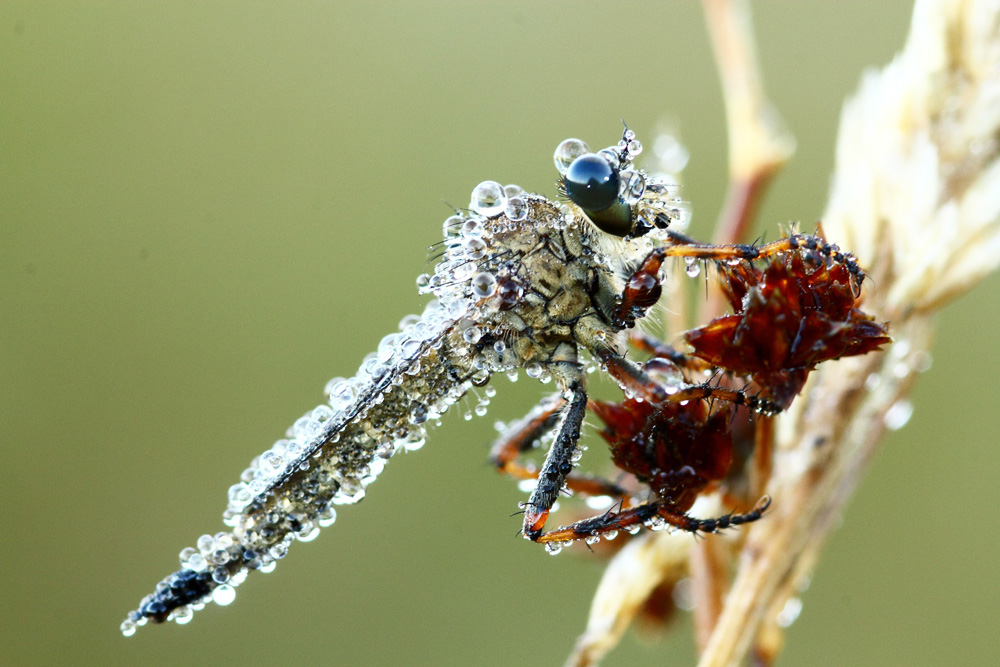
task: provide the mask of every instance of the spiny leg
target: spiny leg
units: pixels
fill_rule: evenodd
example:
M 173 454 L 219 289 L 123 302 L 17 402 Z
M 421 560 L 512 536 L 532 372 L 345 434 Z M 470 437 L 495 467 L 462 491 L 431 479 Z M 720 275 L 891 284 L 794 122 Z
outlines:
M 673 403 L 691 400 L 706 399 L 718 399 L 737 405 L 746 406 L 749 410 L 764 414 L 773 414 L 781 411 L 781 407 L 772 401 L 748 394 L 744 391 L 706 384 L 699 384 L 676 388 L 668 388 L 657 382 L 644 370 L 632 362 L 609 351 L 598 351 L 598 356 L 611 376 L 626 390 L 655 404 Z
M 500 473 L 519 479 L 530 479 L 537 478 L 538 471 L 518 460 L 523 453 L 533 448 L 541 437 L 555 427 L 559 417 L 566 404 L 565 398 L 559 394 L 546 398 L 525 417 L 512 425 L 496 440 L 491 448 L 490 461 Z
M 640 351 L 645 352 L 656 358 L 666 359 L 678 367 L 687 370 L 695 372 L 709 370 L 713 368 L 709 363 L 697 357 L 682 352 L 650 335 L 638 330 L 633 329 L 628 332 L 627 337 L 629 344 Z
M 854 287 L 856 296 L 860 294 L 860 288 L 865 275 L 851 254 L 842 252 L 837 245 L 828 243 L 819 236 L 799 233 L 765 244 L 724 244 L 718 245 L 697 243 L 689 237 L 675 232 L 667 232 L 674 245 L 656 249 L 651 254 L 662 254 L 662 257 L 686 257 L 698 260 L 727 261 L 737 260 L 752 261 L 768 258 L 781 253 L 802 250 L 815 252 L 831 261 L 844 265 L 855 279 Z
M 582 371 L 576 360 L 576 350 L 566 345 L 557 350 L 557 354 L 550 367 L 563 386 L 563 395 L 567 403 L 561 411 L 555 438 L 548 452 L 538 477 L 537 483 L 526 505 L 522 532 L 526 538 L 535 541 L 542 533 L 546 520 L 562 489 L 567 477 L 573 469 L 573 456 L 579 440 L 587 403 Z
M 797 234 L 763 245 L 745 244 L 714 245 L 697 243 L 688 237 L 674 232 L 669 232 L 670 238 L 675 244 L 653 249 L 632 273 L 618 300 L 611 319 L 613 326 L 620 330 L 632 328 L 660 298 L 662 290 L 659 275 L 664 260 L 669 257 L 684 257 L 692 260 L 721 261 L 754 261 L 768 258 L 781 253 L 804 250 L 815 252 L 831 261 L 844 264 L 854 279 L 852 286 L 856 296 L 860 294 L 860 288 L 864 278 L 864 273 L 850 254 L 841 252 L 839 247 L 813 235 Z
M 687 532 L 698 533 L 714 533 L 732 527 L 752 522 L 761 518 L 771 502 L 769 497 L 764 496 L 749 513 L 731 514 L 709 519 L 698 519 L 678 510 L 667 501 L 656 501 L 617 512 L 609 512 L 565 526 L 554 529 L 539 536 L 536 541 L 543 543 L 556 542 L 564 542 L 601 536 L 613 531 L 625 530 L 634 531 L 640 526 L 649 522 L 654 529 L 659 522 Z
M 540 438 L 555 427 L 566 404 L 565 398 L 559 394 L 545 399 L 523 419 L 513 425 L 493 443 L 490 455 L 490 461 L 500 473 L 519 480 L 538 479 L 540 472 L 535 466 L 523 462 L 519 459 L 523 453 L 535 447 Z M 571 472 L 565 480 L 566 487 L 573 492 L 589 496 L 606 496 L 621 497 L 627 492 L 616 484 L 603 478 Z

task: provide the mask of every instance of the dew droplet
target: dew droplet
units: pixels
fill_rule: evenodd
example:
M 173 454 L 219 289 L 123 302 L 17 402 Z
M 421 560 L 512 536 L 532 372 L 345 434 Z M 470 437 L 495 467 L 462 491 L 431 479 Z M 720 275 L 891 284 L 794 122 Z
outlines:
M 196 544 L 197 549 L 204 555 L 212 551 L 216 548 L 216 543 L 214 537 L 206 534 L 201 536 L 197 541 Z
M 223 584 L 214 589 L 212 593 L 212 598 L 215 603 L 221 606 L 226 606 L 232 603 L 235 598 L 235 590 L 230 586 L 226 584 Z
M 525 371 L 528 376 L 532 378 L 539 378 L 542 374 L 543 370 L 541 365 L 536 362 L 532 362 L 525 366 Z
M 408 419 L 409 423 L 415 425 L 419 425 L 425 423 L 428 418 L 428 410 L 423 404 L 417 403 L 413 405 L 410 411 Z
M 284 446 L 283 455 L 289 462 L 294 461 L 300 457 L 303 452 L 303 446 L 296 440 L 283 440 Z
M 497 283 L 496 278 L 492 273 L 486 272 L 480 272 L 473 277 L 471 282 L 473 294 L 478 298 L 486 298 L 491 296 L 497 291 Z
M 355 387 L 351 381 L 342 379 L 329 389 L 329 401 L 331 406 L 336 410 L 342 410 L 350 407 L 353 403 L 357 395 Z
M 310 415 L 312 419 L 322 423 L 328 421 L 335 416 L 334 412 L 329 406 L 324 404 L 325 405 L 320 405 L 313 409 Z
M 477 267 L 475 263 L 471 261 L 464 261 L 452 270 L 452 278 L 457 282 L 463 282 L 471 278 L 475 274 Z
M 498 183 L 494 181 L 484 181 L 474 188 L 471 198 L 470 209 L 486 217 L 492 217 L 502 214 L 507 205 L 507 197 L 502 186 Z
M 692 262 L 686 266 L 685 273 L 690 277 L 697 277 L 700 273 L 701 267 L 700 263 L 696 262 Z
M 442 226 L 443 236 L 446 238 L 451 238 L 459 235 L 461 227 L 465 220 L 461 215 L 452 215 L 444 221 Z
M 400 331 L 404 330 L 420 321 L 420 316 L 414 314 L 410 314 L 403 317 L 400 321 L 397 327 Z M 430 304 L 435 302 L 432 301 L 428 305 L 429 308 Z
M 621 155 L 616 147 L 609 147 L 598 151 L 598 154 L 606 159 L 611 166 L 617 167 L 621 162 Z
M 253 499 L 253 495 L 248 485 L 244 483 L 238 483 L 229 488 L 228 495 L 230 506 L 238 510 L 247 506 Z
M 192 554 L 183 565 L 185 569 L 191 570 L 197 572 L 203 571 L 207 566 L 207 562 L 203 555 L 199 553 Z
M 907 424 L 912 416 L 914 409 L 913 405 L 909 400 L 902 399 L 893 404 L 888 410 L 884 417 L 885 426 L 890 430 L 895 431 L 900 429 Z
M 589 146 L 584 142 L 578 139 L 571 138 L 563 141 L 558 145 L 554 153 L 554 159 L 555 165 L 560 174 L 565 174 L 574 160 L 580 156 L 591 152 Z
M 187 624 L 193 617 L 193 612 L 191 608 L 187 606 L 183 606 L 173 610 L 173 621 L 179 625 Z
M 483 228 L 482 221 L 478 219 L 470 219 L 463 224 L 461 230 L 462 237 L 478 237 L 483 235 Z
M 336 522 L 337 514 L 335 508 L 329 506 L 318 516 L 317 521 L 319 526 L 324 528 L 332 525 Z
M 464 245 L 466 256 L 474 261 L 485 257 L 487 249 L 487 244 L 480 238 L 475 238 L 475 237 L 468 240 Z
M 562 544 L 559 542 L 549 542 L 545 544 L 545 551 L 550 555 L 556 555 L 562 551 Z
M 335 386 L 346 379 L 342 377 L 335 377 L 328 381 L 325 386 L 324 391 L 324 395 L 329 396 L 332 392 Z
M 524 189 L 518 185 L 514 184 L 509 184 L 504 186 L 504 192 L 508 199 L 519 197 L 524 194 Z
M 322 432 L 322 424 L 318 421 L 307 417 L 303 417 L 296 421 L 293 426 L 293 431 L 297 440 L 304 443 L 312 440 Z
M 523 198 L 516 196 L 509 199 L 505 212 L 508 219 L 515 222 L 523 220 L 528 216 L 528 204 Z
M 331 502 L 338 505 L 351 504 L 355 504 L 361 500 L 365 495 L 365 490 L 357 480 L 347 478 L 341 482 L 341 487 L 331 500 Z
M 309 542 L 314 540 L 320 533 L 320 527 L 316 525 L 307 524 L 307 526 L 295 534 L 295 538 L 299 541 L 304 542 Z
M 621 173 L 620 178 L 621 195 L 625 202 L 630 205 L 634 204 L 640 200 L 644 194 L 646 185 L 645 180 L 642 174 L 636 171 L 628 171 Z
M 686 230 L 690 224 L 692 217 L 692 210 L 689 204 L 678 199 L 675 203 L 674 208 L 669 212 L 672 219 L 672 224 L 671 228 L 682 232 Z
M 399 348 L 400 354 L 404 359 L 412 359 L 418 356 L 420 352 L 421 346 L 419 341 L 411 339 L 405 339 L 400 342 Z
M 803 605 L 801 599 L 796 596 L 788 599 L 782 609 L 777 615 L 776 620 L 779 627 L 784 628 L 788 628 L 797 620 L 801 613 Z
M 125 637 L 129 637 L 135 634 L 136 630 L 136 625 L 133 621 L 126 619 L 128 620 L 123 621 L 120 627 L 121 632 Z
M 484 370 L 489 368 L 489 361 L 485 354 L 479 352 L 473 359 L 472 365 L 475 370 L 479 371 Z

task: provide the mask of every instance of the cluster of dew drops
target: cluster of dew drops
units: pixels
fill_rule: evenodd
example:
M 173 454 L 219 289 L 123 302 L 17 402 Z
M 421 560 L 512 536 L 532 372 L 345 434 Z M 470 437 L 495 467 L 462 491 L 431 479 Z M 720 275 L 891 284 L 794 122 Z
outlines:
M 473 189 L 468 216 L 452 216 L 444 222 L 445 240 L 459 240 L 462 249 L 443 263 L 451 284 L 422 275 L 417 282 L 422 293 L 433 292 L 437 298 L 429 302 L 422 315 L 409 315 L 400 320 L 400 332 L 387 335 L 380 341 L 377 351 L 368 355 L 353 378 L 335 377 L 323 389 L 329 401 L 316 407 L 294 422 L 285 435 L 254 460 L 228 492 L 228 505 L 223 514 L 224 524 L 235 527 L 241 522 L 243 510 L 268 490 L 273 482 L 304 464 L 331 432 L 335 441 L 340 427 L 359 410 L 363 413 L 384 400 L 381 394 L 368 398 L 369 390 L 388 372 L 402 368 L 399 378 L 420 373 L 420 353 L 458 320 L 466 344 L 476 345 L 483 333 L 470 319 L 474 302 L 493 296 L 497 289 L 497 278 L 489 272 L 477 272 L 475 261 L 487 256 L 489 250 L 483 226 L 484 219 L 503 215 L 505 224 L 514 225 L 528 218 L 529 206 L 520 187 L 485 181 Z M 271 573 L 293 540 L 308 542 L 316 538 L 321 528 L 331 526 L 337 519 L 336 505 L 357 503 L 365 494 L 365 488 L 381 474 L 387 460 L 399 450 L 414 451 L 424 446 L 427 421 L 439 422 L 442 413 L 472 387 L 470 381 L 454 387 L 432 406 L 415 405 L 409 421 L 413 427 L 408 437 L 377 447 L 370 462 L 361 468 L 359 478 L 341 477 L 339 489 L 318 519 L 296 534 L 287 536 L 255 559 L 253 568 L 242 567 L 232 574 L 226 564 L 242 556 L 242 548 L 231 532 L 199 537 L 196 547 L 184 548 L 179 555 L 182 571 L 203 572 L 210 569 L 216 586 L 204 599 L 174 609 L 168 619 L 184 625 L 210 601 L 225 607 L 235 599 L 235 589 L 253 569 Z M 477 405 L 463 414 L 465 419 L 484 415 L 496 389 L 486 385 L 477 396 Z M 130 636 L 148 620 L 134 613 L 120 625 L 123 635 Z M 529 376 L 548 380 L 541 366 L 535 363 L 525 370 Z M 174 574 L 157 585 L 157 593 L 173 584 Z M 498 370 L 480 363 L 479 376 Z M 516 382 L 517 369 L 506 368 L 508 378 Z M 504 343 L 498 340 L 493 347 L 499 355 L 504 351 Z M 359 405 L 367 399 L 372 405 Z

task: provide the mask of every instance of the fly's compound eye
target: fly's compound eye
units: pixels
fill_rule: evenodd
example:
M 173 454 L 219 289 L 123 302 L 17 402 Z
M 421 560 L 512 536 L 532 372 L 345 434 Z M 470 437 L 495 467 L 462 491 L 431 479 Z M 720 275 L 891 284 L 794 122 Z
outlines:
M 589 213 L 601 211 L 611 206 L 618 200 L 620 185 L 619 171 L 602 156 L 590 152 L 575 159 L 564 176 L 565 189 L 569 199 Z
M 633 224 L 631 207 L 620 198 L 621 179 L 620 170 L 601 155 L 588 153 L 576 158 L 563 175 L 563 183 L 565 191 L 570 200 L 582 209 L 593 223 L 603 231 L 623 238 L 632 232 Z

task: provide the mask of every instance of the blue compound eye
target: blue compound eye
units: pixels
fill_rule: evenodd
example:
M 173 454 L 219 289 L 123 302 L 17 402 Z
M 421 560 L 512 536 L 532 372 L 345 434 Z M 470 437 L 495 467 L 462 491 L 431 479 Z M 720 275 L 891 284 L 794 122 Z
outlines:
M 589 213 L 601 211 L 610 207 L 618 201 L 620 181 L 619 171 L 603 157 L 589 152 L 574 160 L 564 175 L 564 184 L 566 193 L 570 200 Z
M 573 161 L 563 175 L 562 185 L 568 198 L 583 210 L 593 224 L 605 232 L 624 238 L 635 233 L 635 223 L 632 217 L 632 208 L 619 197 L 620 181 L 619 169 L 604 157 L 598 154 L 588 153 L 579 156 Z

